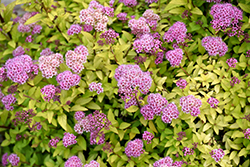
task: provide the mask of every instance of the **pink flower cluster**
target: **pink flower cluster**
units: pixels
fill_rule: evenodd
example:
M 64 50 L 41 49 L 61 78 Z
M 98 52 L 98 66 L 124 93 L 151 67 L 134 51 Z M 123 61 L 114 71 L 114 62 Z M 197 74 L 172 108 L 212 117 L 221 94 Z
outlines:
M 152 80 L 152 79 L 149 72 L 143 72 L 138 65 L 120 65 L 116 70 L 114 77 L 118 81 L 118 85 L 119 89 L 118 91 L 121 97 L 125 102 L 125 108 L 128 108 L 133 105 L 138 105 L 136 100 L 135 95 L 137 92 L 138 91 L 134 88 L 138 88 L 138 89 L 141 93 L 146 94 L 148 93 L 151 86 Z M 130 99 L 130 100 L 126 102 L 126 99 Z
M 102 149 L 104 151 L 108 151 L 110 153 L 114 152 L 113 151 L 112 145 L 108 142 L 106 142 Z
M 160 19 L 159 15 L 155 14 L 153 11 L 154 10 L 148 9 L 143 13 L 143 16 L 146 20 L 147 24 L 151 27 L 153 31 L 155 31 L 157 26 L 157 21 L 161 20 Z
M 92 0 L 90 3 L 88 8 L 80 11 L 80 22 L 83 23 L 83 21 L 86 25 L 90 25 L 95 28 L 96 31 L 103 31 L 106 29 L 107 25 L 107 24 L 109 20 L 108 16 L 113 17 L 114 15 L 114 10 L 113 8 L 105 7 L 100 4 L 96 1 Z
M 137 0 L 119 0 L 120 3 L 124 3 L 125 6 L 129 7 L 133 7 L 137 5 Z
M 6 69 L 4 67 L 0 67 L 0 82 L 3 82 L 8 80 L 7 75 Z
M 93 160 L 88 164 L 85 164 L 84 167 L 100 167 L 100 165 L 97 161 Z
M 168 157 L 165 157 L 157 161 L 152 165 L 155 167 L 161 167 L 163 166 L 166 167 L 164 166 L 168 167 L 172 167 L 173 162 L 172 158 Z
M 70 71 L 65 71 L 59 74 L 58 75 L 56 78 L 56 79 L 59 84 L 61 89 L 65 90 L 69 90 L 71 87 L 79 84 L 81 77 L 76 74 L 74 74 Z
M 200 109 L 198 108 L 200 108 L 202 104 L 201 100 L 200 100 L 196 98 L 192 95 L 187 95 L 189 96 L 184 96 L 180 98 L 180 105 L 182 108 L 182 110 L 183 112 L 188 114 L 189 112 L 193 117 L 194 115 L 194 117 L 199 115 L 200 113 Z
M 106 31 L 100 35 L 100 38 L 103 40 L 98 40 L 97 43 L 102 46 L 105 44 L 107 45 L 112 44 L 116 43 L 115 42 L 115 40 L 118 36 L 119 38 L 119 34 L 114 31 L 113 29 L 110 29 Z
M 158 93 L 154 94 L 155 93 L 150 93 L 150 94 L 147 99 L 148 104 L 142 107 L 140 111 L 142 115 L 143 115 L 145 120 L 147 120 L 145 119 L 151 120 L 153 119 L 155 115 L 161 115 L 162 112 L 164 108 L 168 103 L 168 101 Z
M 246 53 L 246 57 L 250 57 L 250 51 L 249 49 Z
M 9 111 L 14 109 L 14 107 L 12 106 L 10 106 L 16 102 L 16 98 L 13 96 L 16 94 L 10 94 L 5 96 L 1 99 L 1 100 L 4 105 L 7 111 L 8 110 Z
M 250 128 L 243 130 L 244 135 L 246 139 L 250 139 Z
M 89 85 L 89 89 L 91 92 L 96 91 L 98 95 L 99 94 L 101 93 L 105 90 L 102 88 L 102 83 L 99 83 L 93 82 Z
M 178 133 L 177 132 L 178 137 L 177 140 L 180 141 L 185 137 L 186 137 L 186 133 L 182 131 Z
M 91 145 L 96 144 L 101 145 L 99 144 L 103 144 L 105 139 L 105 135 L 102 130 L 103 128 L 107 130 L 109 130 L 109 126 L 111 125 L 111 122 L 109 121 L 104 113 L 100 113 L 99 111 L 95 111 L 94 114 L 95 115 L 89 114 L 89 115 L 85 117 L 85 115 L 83 112 L 79 111 L 75 115 L 75 119 L 76 117 L 78 122 L 77 122 L 74 127 L 75 132 L 79 133 L 77 134 L 81 134 L 85 131 L 86 132 L 90 132 L 90 143 Z M 97 143 L 96 138 L 99 137 L 99 141 Z
M 155 136 L 151 133 L 147 131 L 144 131 L 143 135 L 142 136 L 143 140 L 147 141 L 147 144 L 151 143 L 151 141 L 154 137 Z
M 71 145 L 75 144 L 78 142 L 74 139 L 76 139 L 76 136 L 67 132 L 64 133 L 63 141 L 63 145 L 66 147 L 70 146 Z
M 3 154 L 2 159 L 2 165 L 5 166 L 8 164 L 8 160 L 7 162 L 8 157 L 8 153 L 4 153 L 6 154 Z
M 89 32 L 93 30 L 93 27 L 90 25 L 85 24 L 83 27 L 83 30 L 87 32 Z
M 175 161 L 172 165 L 172 167 L 182 167 L 183 163 L 184 164 L 183 160 L 181 161 Z
M 18 166 L 19 161 L 20 163 L 20 158 L 17 156 L 18 155 L 13 153 L 8 156 L 8 160 L 11 164 L 13 166 Z
M 127 13 L 119 13 L 117 16 L 118 20 L 120 20 L 124 23 L 127 22 L 125 21 L 129 19 L 125 17 L 127 17 Z
M 225 55 L 228 50 L 228 49 L 227 45 L 223 42 L 221 37 L 213 37 L 207 36 L 202 39 L 202 45 L 206 50 L 210 56 L 216 56 L 218 54 L 220 57 Z
M 210 97 L 207 101 L 210 105 L 210 107 L 214 108 L 218 108 L 217 107 L 219 103 L 219 102 L 216 98 Z
M 48 79 L 48 78 L 52 78 L 55 75 L 57 75 L 57 69 L 64 60 L 63 61 L 63 56 L 61 54 L 57 53 L 54 54 L 46 56 L 43 56 L 39 57 L 39 61 L 38 59 L 39 65 L 39 69 L 41 70 L 42 74 L 42 76 Z
M 221 149 L 215 149 L 211 151 L 210 154 L 212 158 L 214 158 L 216 162 L 221 161 L 219 160 L 223 158 L 225 154 L 223 150 Z
M 159 52 L 158 51 L 157 56 L 155 60 L 155 64 L 157 65 L 163 62 L 164 52 Z
M 236 7 L 232 6 L 232 4 L 230 3 L 226 3 L 222 4 L 216 4 L 211 7 L 211 9 L 210 13 L 213 17 L 213 19 L 211 22 L 213 28 L 217 31 L 222 29 L 223 30 L 224 30 L 229 27 L 235 26 L 238 24 L 239 20 L 242 20 L 243 18 L 243 12 Z
M 210 2 L 219 3 L 222 1 L 220 0 L 206 0 L 206 2 L 212 3 Z
M 234 76 L 234 77 L 231 78 L 230 84 L 232 87 L 236 84 L 239 84 L 241 82 L 238 78 Z
M 136 50 L 137 53 L 144 52 L 142 53 L 147 53 L 154 54 L 158 51 L 162 43 L 159 39 L 155 39 L 151 34 L 145 34 L 140 37 L 140 38 L 135 40 L 133 44 L 133 49 Z
M 32 28 L 35 28 L 33 27 L 37 24 L 36 23 L 28 24 L 29 25 L 24 25 L 27 20 L 33 16 L 37 14 L 37 12 L 34 12 L 30 13 L 28 12 L 24 14 L 20 20 L 19 18 L 19 22 L 18 31 L 21 32 L 25 33 L 26 32 L 30 32 Z
M 29 78 L 33 71 L 36 76 L 38 73 L 38 66 L 34 64 L 31 57 L 27 55 L 21 55 L 8 60 L 7 61 L 5 64 L 5 67 L 7 71 L 7 77 L 11 79 L 12 81 L 20 84 L 24 84 Z
M 184 42 L 185 40 L 187 30 L 186 25 L 182 22 L 177 21 L 177 22 L 173 24 L 174 25 L 170 27 L 167 32 L 166 31 L 163 37 L 163 41 L 164 40 L 168 42 L 173 42 L 175 39 L 177 43 Z
M 14 57 L 24 55 L 25 53 L 24 48 L 22 46 L 18 46 L 12 53 Z
M 153 3 L 157 3 L 159 1 L 157 0 L 145 0 L 145 2 L 149 4 Z
M 181 89 L 185 89 L 188 83 L 187 82 L 187 81 L 181 78 L 176 82 L 176 86 L 180 88 Z
M 21 123 L 25 123 L 26 124 L 30 127 L 30 123 L 32 122 L 32 117 L 34 117 L 36 115 L 33 111 L 33 109 L 29 109 L 29 110 L 20 111 L 16 112 L 15 117 L 13 120 L 14 125 L 16 126 Z
M 78 24 L 74 24 L 72 25 L 71 26 L 68 30 L 67 33 L 69 35 L 78 34 L 82 31 L 82 27 Z
M 54 54 L 53 50 L 52 52 L 50 48 L 45 48 L 45 50 L 44 48 L 40 54 L 42 56 L 48 56 Z
M 184 147 L 182 151 L 184 152 L 184 156 L 191 155 L 193 155 L 194 151 L 193 149 L 188 147 Z
M 83 165 L 83 164 L 80 159 L 80 158 L 77 157 L 77 156 L 73 156 L 69 158 L 65 163 L 64 167 L 82 167 Z
M 47 85 L 45 86 L 41 89 L 41 93 L 45 95 L 44 96 L 45 101 L 49 101 L 48 102 L 55 96 L 55 94 L 60 92 L 61 91 L 57 89 L 59 88 L 57 88 L 53 85 L 49 84 L 51 85 Z
M 129 142 L 126 147 L 125 150 L 125 154 L 129 157 L 136 157 L 134 158 L 141 156 L 139 155 L 143 154 L 145 150 L 143 150 L 143 141 L 140 139 L 136 139 L 132 141 L 129 141 Z
M 48 145 L 51 149 L 51 147 L 57 148 L 57 144 L 60 140 L 60 138 L 58 137 L 54 137 L 56 138 L 51 139 L 48 144 Z
M 147 19 L 143 18 L 145 17 L 140 17 L 138 20 L 134 19 L 129 20 L 129 21 L 128 25 L 131 30 L 131 33 L 136 35 L 139 34 L 145 34 L 150 33 L 150 28 L 148 24 L 147 23 Z
M 179 112 L 177 106 L 173 103 L 168 104 L 164 109 L 163 107 L 162 113 L 163 113 L 161 117 L 161 118 L 164 123 L 171 123 L 172 121 L 172 119 L 177 119 L 179 115 Z
M 83 63 L 86 63 L 87 61 L 87 56 L 89 55 L 88 50 L 85 46 L 81 45 L 77 47 L 76 47 L 73 52 L 72 50 L 67 51 L 66 55 L 65 56 L 66 60 L 66 64 L 71 70 L 72 68 L 72 71 L 76 73 L 80 73 L 84 68 Z
M 226 63 L 227 63 L 229 67 L 231 67 L 235 68 L 236 67 L 236 63 L 238 63 L 237 59 L 233 58 L 229 58 L 231 59 L 227 59 Z
M 39 34 L 41 32 L 42 28 L 43 27 L 39 25 L 35 25 L 32 31 L 32 35 L 37 34 Z
M 183 53 L 182 49 L 178 48 L 177 49 L 171 50 L 167 52 L 166 53 L 166 58 L 170 63 L 172 67 L 179 66 L 181 62 L 183 57 Z

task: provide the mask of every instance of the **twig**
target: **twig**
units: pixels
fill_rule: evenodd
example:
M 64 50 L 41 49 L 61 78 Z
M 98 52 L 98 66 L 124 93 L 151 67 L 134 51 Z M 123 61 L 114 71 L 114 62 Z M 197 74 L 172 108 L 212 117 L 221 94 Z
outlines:
M 182 70 L 183 70 L 186 75 L 190 76 L 184 68 L 180 65 L 179 65 Z

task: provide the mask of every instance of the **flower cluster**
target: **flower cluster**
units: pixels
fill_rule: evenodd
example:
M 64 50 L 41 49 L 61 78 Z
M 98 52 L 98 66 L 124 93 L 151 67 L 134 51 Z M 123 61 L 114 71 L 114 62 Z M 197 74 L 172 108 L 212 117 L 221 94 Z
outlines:
M 118 20 L 120 20 L 124 23 L 129 19 L 125 17 L 127 17 L 127 13 L 119 13 L 117 16 Z
M 139 155 L 143 154 L 145 150 L 143 150 L 143 141 L 140 139 L 136 139 L 132 141 L 129 141 L 129 142 L 126 147 L 125 150 L 125 154 L 129 157 L 136 157 L 134 158 L 141 156 Z
M 76 47 L 73 52 L 72 50 L 67 51 L 66 55 L 65 56 L 66 60 L 66 64 L 71 70 L 72 68 L 72 71 L 76 73 L 80 73 L 84 68 L 83 63 L 86 63 L 87 61 L 87 56 L 89 55 L 88 50 L 85 46 L 81 45 L 77 47 Z
M 187 82 L 187 81 L 181 78 L 176 82 L 176 86 L 180 88 L 181 89 L 185 89 L 188 83 Z
M 7 77 L 11 79 L 12 81 L 20 84 L 24 84 L 29 78 L 30 74 L 31 76 L 33 71 L 36 76 L 38 73 L 38 66 L 34 64 L 31 57 L 27 55 L 22 55 L 18 56 L 8 60 L 7 61 L 5 64 L 5 67 L 7 71 Z
M 102 93 L 104 91 L 102 87 L 102 83 L 91 82 L 93 83 L 89 84 L 89 89 L 91 92 L 96 91 L 98 95 L 99 94 Z
M 210 56 L 216 56 L 218 54 L 220 57 L 225 55 L 228 50 L 228 49 L 227 45 L 223 42 L 221 37 L 213 37 L 207 36 L 202 39 L 202 45 L 206 50 Z
M 219 103 L 219 102 L 216 98 L 210 97 L 207 101 L 210 105 L 210 107 L 214 108 L 218 108 L 217 107 Z
M 225 154 L 223 150 L 221 149 L 215 149 L 211 151 L 210 154 L 212 157 L 213 158 L 214 158 L 216 162 L 220 161 L 220 159 L 222 159 Z
M 0 67 L 0 82 L 4 82 L 4 81 L 8 80 L 7 75 L 6 68 L 2 67 Z
M 61 140 L 60 139 L 59 137 L 54 137 L 56 138 L 51 139 L 48 144 L 49 147 L 53 147 L 56 148 L 57 147 L 57 143 Z
M 90 144 L 92 145 L 97 143 L 98 144 L 98 145 L 103 144 L 105 139 L 105 135 L 102 130 L 103 128 L 107 130 L 109 130 L 109 126 L 111 125 L 111 122 L 109 121 L 104 113 L 100 113 L 99 111 L 95 111 L 94 114 L 95 115 L 89 114 L 88 116 L 84 117 L 83 114 L 78 113 L 77 115 L 78 122 L 75 124 L 74 129 L 78 134 L 82 134 L 85 130 L 85 132 L 90 132 Z M 95 138 L 99 137 L 99 141 L 97 142 Z M 76 118 L 76 115 L 75 116 Z
M 19 22 L 18 31 L 21 32 L 25 33 L 26 32 L 30 32 L 32 28 L 34 28 L 36 24 L 37 23 L 27 24 L 29 25 L 24 25 L 27 20 L 38 13 L 39 12 L 30 12 L 32 13 L 27 12 L 27 14 L 26 12 L 20 20 L 19 18 Z M 35 32 L 37 31 L 36 29 Z
M 74 118 L 78 121 L 79 121 L 85 117 L 85 113 L 81 111 L 77 111 L 76 113 L 75 111 Z
M 201 100 L 200 100 L 196 98 L 192 95 L 187 95 L 189 96 L 185 96 L 181 97 L 180 101 L 180 105 L 182 108 L 182 110 L 183 112 L 188 114 L 189 113 L 193 116 L 198 116 L 200 113 L 200 109 L 198 108 L 200 108 L 202 104 Z
M 35 25 L 33 28 L 32 33 L 32 35 L 37 34 L 39 34 L 41 32 L 42 28 L 43 27 L 39 25 Z
M 180 141 L 184 138 L 182 137 L 186 137 L 186 133 L 182 131 L 178 133 L 177 132 L 178 137 L 177 140 Z
M 27 36 L 25 41 L 29 43 L 33 41 L 32 36 L 30 35 L 28 36 Z
M 147 23 L 147 19 L 143 18 L 145 17 L 140 17 L 138 20 L 134 19 L 129 20 L 129 21 L 128 25 L 131 30 L 131 33 L 136 35 L 139 34 L 145 34 L 150 33 L 150 28 L 148 24 Z
M 84 165 L 84 167 L 100 167 L 100 165 L 97 161 L 93 160 L 88 164 Z
M 153 119 L 155 115 L 161 115 L 161 114 L 164 109 L 164 108 L 168 103 L 168 101 L 158 93 L 154 94 L 155 93 L 151 93 L 148 97 L 147 100 L 148 104 L 142 107 L 140 111 L 143 116 L 144 116 L 145 120 L 147 120 L 145 119 L 151 120 Z
M 163 62 L 164 54 L 164 52 L 158 52 L 155 60 L 155 64 L 157 65 Z
M 67 32 L 68 35 L 78 34 L 82 31 L 82 27 L 78 24 L 75 24 L 71 25 Z
M 67 132 L 64 133 L 63 141 L 63 145 L 66 147 L 70 146 L 71 145 L 75 144 L 78 142 L 74 139 L 76 139 L 76 136 Z
M 113 152 L 113 150 L 112 145 L 108 142 L 106 142 L 102 149 L 104 151 L 108 151 L 109 153 Z
M 100 38 L 104 40 L 98 40 L 97 43 L 102 46 L 105 44 L 107 45 L 112 44 L 116 43 L 115 42 L 115 40 L 118 36 L 119 38 L 119 34 L 114 31 L 113 29 L 108 29 L 110 30 L 106 31 L 100 35 Z
M 238 63 L 237 59 L 233 58 L 229 58 L 231 59 L 227 59 L 226 63 L 227 63 L 229 67 L 231 67 L 235 68 L 236 67 L 236 63 Z
M 7 111 L 8 110 L 9 111 L 14 109 L 14 107 L 12 106 L 10 106 L 16 102 L 16 98 L 13 96 L 16 94 L 10 94 L 5 96 L 1 99 L 1 100 L 4 105 Z
M 79 84 L 81 77 L 76 74 L 74 74 L 70 71 L 65 71 L 61 73 L 56 77 L 56 79 L 59 84 L 61 89 L 65 90 L 69 90 L 71 87 Z
M 118 89 L 118 91 L 121 97 L 125 102 L 125 108 L 128 108 L 133 105 L 137 105 L 137 101 L 135 95 L 137 92 L 136 88 L 138 88 L 138 89 L 141 93 L 146 94 L 148 93 L 151 86 L 152 80 L 152 79 L 149 72 L 143 72 L 138 65 L 121 65 L 116 69 L 114 77 L 118 82 L 119 91 Z M 126 101 L 126 99 L 131 99 L 128 101 Z
M 168 104 L 164 109 L 163 107 L 162 113 L 163 113 L 161 117 L 162 121 L 165 123 L 171 123 L 172 121 L 172 119 L 177 119 L 179 115 L 179 112 L 176 105 L 173 103 Z
M 143 135 L 142 136 L 143 140 L 147 141 L 147 144 L 151 143 L 151 141 L 154 137 L 155 136 L 151 133 L 147 131 L 144 131 Z
M 157 0 L 145 0 L 145 2 L 149 4 L 153 3 L 157 3 L 159 1 Z
M 11 164 L 13 166 L 18 166 L 19 161 L 20 163 L 20 158 L 17 156 L 18 155 L 13 153 L 8 156 L 8 160 Z
M 106 29 L 107 25 L 107 24 L 109 20 L 108 16 L 113 17 L 114 15 L 114 10 L 113 8 L 105 7 L 100 4 L 96 1 L 92 0 L 94 1 L 91 1 L 88 8 L 80 11 L 80 22 L 83 23 L 83 21 L 86 25 L 90 25 L 95 28 L 96 31 L 103 31 Z
M 181 161 L 175 161 L 172 165 L 172 167 L 182 167 L 183 163 L 184 164 L 183 160 Z
M 182 151 L 184 152 L 184 156 L 191 155 L 193 155 L 194 151 L 193 149 L 188 147 L 184 147 Z
M 24 55 L 25 53 L 25 51 L 23 47 L 22 46 L 18 46 L 12 53 L 14 57 Z
M 143 13 L 143 16 L 146 20 L 147 24 L 151 27 L 153 31 L 155 31 L 157 26 L 157 21 L 161 20 L 160 19 L 159 15 L 155 14 L 153 11 L 154 10 L 148 9 Z
M 183 57 L 183 53 L 182 49 L 176 48 L 178 49 L 171 50 L 167 52 L 166 53 L 166 58 L 170 63 L 172 67 L 179 66 L 181 62 Z
M 250 51 L 249 49 L 246 53 L 246 57 L 250 57 Z
M 46 56 L 43 56 L 39 57 L 39 61 L 38 59 L 39 65 L 39 69 L 41 70 L 42 74 L 42 76 L 48 79 L 48 78 L 52 78 L 55 75 L 57 75 L 57 69 L 64 60 L 63 61 L 63 56 L 61 54 L 57 53 L 54 54 Z
M 55 95 L 55 94 L 60 92 L 60 90 L 56 87 L 53 85 L 50 84 L 45 86 L 41 89 L 41 93 L 45 95 L 44 96 L 45 101 L 50 101 Z
M 163 167 L 167 166 L 165 167 L 171 167 L 173 163 L 173 162 L 172 158 L 168 157 L 165 157 L 157 161 L 152 165 L 155 167 L 160 167 L 165 166 Z
M 87 32 L 89 32 L 93 30 L 93 26 L 85 24 L 83 27 L 83 30 Z
M 32 117 L 34 117 L 36 115 L 33 110 L 34 109 L 30 109 L 28 110 L 20 111 L 16 112 L 15 117 L 13 120 L 14 125 L 16 126 L 21 123 L 25 123 L 26 124 L 30 127 L 30 123 L 32 122 Z
M 241 82 L 238 78 L 234 76 L 234 78 L 233 76 L 230 82 L 230 83 L 232 87 L 236 84 L 239 84 Z
M 185 40 L 187 30 L 186 25 L 182 22 L 177 21 L 177 22 L 173 24 L 174 25 L 170 27 L 167 32 L 166 31 L 163 37 L 164 40 L 168 42 L 173 42 L 175 39 L 177 43 L 184 42 Z
M 182 18 L 187 18 L 188 16 L 192 16 L 192 13 L 187 10 L 185 10 L 182 14 Z
M 158 51 L 162 43 L 159 39 L 155 39 L 151 34 L 145 34 L 140 37 L 140 38 L 135 40 L 133 44 L 133 49 L 136 50 L 137 53 L 144 52 L 142 53 L 147 53 L 154 54 Z
M 243 131 L 245 138 L 250 139 L 250 128 L 244 130 Z
M 48 56 L 54 54 L 53 50 L 52 52 L 50 48 L 45 48 L 45 50 L 44 48 L 40 54 L 42 56 Z
M 69 158 L 65 163 L 64 167 L 82 167 L 83 165 L 83 164 L 80 159 L 80 158 L 77 157 L 77 156 L 73 156 Z
M 125 6 L 129 7 L 133 7 L 137 5 L 137 0 L 119 0 L 119 2 L 124 3 Z
M 220 0 L 206 0 L 206 2 L 212 3 L 210 2 L 219 3 L 222 1 Z
M 4 153 L 6 154 L 3 154 L 2 159 L 2 165 L 5 166 L 8 164 L 8 160 L 7 162 L 8 157 L 8 153 Z

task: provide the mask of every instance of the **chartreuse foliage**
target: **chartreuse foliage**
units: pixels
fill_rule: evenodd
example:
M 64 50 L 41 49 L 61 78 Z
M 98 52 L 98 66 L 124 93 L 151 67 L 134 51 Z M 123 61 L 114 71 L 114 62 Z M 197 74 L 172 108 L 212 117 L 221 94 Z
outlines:
M 100 38 L 101 33 L 94 30 L 89 32 L 83 31 L 70 37 L 66 32 L 72 24 L 80 24 L 79 13 L 82 9 L 87 9 L 90 0 L 55 1 L 51 0 L 18 0 L 5 6 L 1 3 L 0 20 L 0 62 L 2 67 L 9 58 L 13 58 L 12 52 L 20 45 L 25 49 L 25 54 L 31 56 L 33 60 L 38 60 L 43 49 L 50 48 L 53 52 L 65 55 L 68 50 L 74 50 L 76 46 L 83 45 L 87 47 L 89 54 L 83 70 L 79 75 L 81 79 L 79 84 L 68 90 L 61 90 L 58 101 L 45 101 L 41 89 L 46 85 L 51 84 L 58 86 L 55 76 L 49 79 L 43 78 L 41 71 L 32 79 L 21 85 L 8 80 L 1 83 L 1 91 L 7 96 L 10 86 L 18 86 L 14 94 L 17 100 L 12 111 L 6 110 L 1 102 L 0 121 L 0 132 L 4 139 L 1 144 L 0 154 L 9 153 L 16 153 L 20 158 L 19 166 L 45 166 L 49 167 L 62 166 L 69 157 L 77 155 L 85 165 L 92 160 L 97 160 L 101 167 L 110 166 L 118 167 L 125 166 L 129 167 L 135 166 L 139 167 L 152 166 L 154 162 L 169 155 L 174 161 L 186 161 L 182 166 L 221 166 L 225 167 L 235 166 L 246 167 L 250 166 L 250 140 L 244 137 L 243 130 L 250 128 L 250 118 L 246 119 L 250 112 L 250 91 L 249 87 L 250 77 L 250 60 L 246 53 L 250 48 L 246 34 L 250 34 L 250 2 L 246 0 L 232 0 L 232 4 L 243 10 L 242 29 L 246 35 L 229 37 L 222 31 L 215 31 L 209 22 L 213 19 L 209 12 L 213 4 L 202 0 L 160 0 L 156 3 L 148 4 L 141 0 L 137 6 L 130 8 L 115 0 L 114 5 L 114 17 L 109 18 L 108 27 L 113 29 L 120 35 L 114 44 L 101 46 L 97 42 Z M 128 13 L 128 17 L 134 15 L 137 20 L 142 15 L 146 9 L 152 9 L 160 18 L 156 31 L 162 36 L 177 20 L 185 23 L 187 30 L 192 36 L 191 40 L 186 40 L 188 46 L 182 48 L 185 54 L 179 67 L 172 67 L 166 59 L 159 65 L 155 64 L 155 56 L 142 53 L 138 54 L 133 49 L 133 43 L 136 38 L 131 32 L 127 22 L 123 23 L 116 18 L 117 14 L 124 12 Z M 115 71 L 118 66 L 124 64 L 135 64 L 135 56 L 147 57 L 146 61 L 139 66 L 144 71 L 150 71 L 153 82 L 150 89 L 150 93 L 159 93 L 170 102 L 174 102 L 178 107 L 180 114 L 178 119 L 173 119 L 171 124 L 164 123 L 158 115 L 152 120 L 145 120 L 138 106 L 132 106 L 127 109 L 124 108 L 124 102 L 119 95 L 117 81 L 114 77 Z M 102 151 L 105 144 L 99 145 L 90 145 L 90 134 L 85 132 L 79 136 L 74 130 L 75 121 L 74 116 L 75 111 L 84 111 L 86 115 L 93 113 L 96 109 L 104 113 L 112 124 L 109 130 L 104 130 L 105 136 L 105 142 L 109 142 L 112 148 L 112 152 Z M 41 33 L 33 35 L 32 43 L 25 42 L 28 33 L 22 33 L 17 30 L 19 24 L 12 21 L 18 16 L 13 13 L 14 5 L 24 4 L 23 8 L 28 12 L 40 12 L 27 20 L 25 25 L 37 22 L 42 28 Z M 144 152 L 139 158 L 129 157 L 124 153 L 127 143 L 131 140 L 138 138 L 142 139 L 142 133 L 147 130 L 155 136 L 150 144 L 144 141 Z M 225 56 L 209 56 L 201 41 L 206 36 L 219 36 L 228 45 L 228 51 Z M 193 95 L 202 101 L 201 113 L 196 117 L 183 113 L 179 104 L 182 96 Z M 36 114 L 33 118 L 31 124 L 39 121 L 42 126 L 41 130 L 30 131 L 27 125 L 23 123 L 14 126 L 13 122 L 16 112 L 33 109 Z M 77 144 L 64 148 L 62 140 L 57 144 L 57 148 L 50 148 L 48 144 L 51 139 L 57 137 L 62 138 L 65 131 L 76 135 Z M 89 84 L 93 82 L 101 82 L 105 92 L 99 94 L 89 91 Z M 219 148 L 223 149 L 225 154 L 221 161 L 217 162 L 211 157 L 210 152 Z M 193 148 L 193 143 L 198 143 L 197 147 L 192 155 L 183 156 L 183 147 Z M 180 77 L 189 82 L 185 89 L 178 88 L 175 84 Z M 211 108 L 207 101 L 211 97 L 218 99 L 220 103 L 217 108 Z M 229 68 L 226 60 L 232 57 L 237 58 L 236 68 Z M 147 104 L 147 98 L 149 94 L 145 95 L 138 93 L 137 98 L 141 95 L 140 106 Z M 58 73 L 70 70 L 64 62 L 58 69 Z M 235 75 L 241 82 L 232 87 L 230 81 Z M 168 50 L 173 50 L 172 43 L 163 42 L 162 46 Z M 177 140 L 179 132 L 185 132 L 186 136 L 181 140 Z M 189 11 L 189 16 L 185 18 L 181 17 L 182 13 L 187 10 Z M 109 6 L 109 1 L 99 0 L 102 5 Z M 22 135 L 21 139 L 17 140 L 18 135 Z M 201 20 L 202 24 L 196 23 Z

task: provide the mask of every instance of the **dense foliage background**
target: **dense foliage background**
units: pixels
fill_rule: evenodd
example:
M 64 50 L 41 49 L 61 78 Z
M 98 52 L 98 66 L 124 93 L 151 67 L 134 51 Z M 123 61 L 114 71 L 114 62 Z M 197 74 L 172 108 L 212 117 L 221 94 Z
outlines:
M 160 166 L 154 163 L 164 157 L 170 157 L 174 164 L 166 162 L 165 166 L 221 166 L 226 167 L 235 166 L 246 167 L 250 166 L 250 102 L 250 66 L 250 16 L 250 0 L 216 1 L 222 4 L 229 3 L 228 11 L 222 7 L 215 8 L 216 3 L 203 0 L 160 0 L 152 1 L 134 0 L 110 1 L 100 0 L 101 7 L 95 7 L 86 14 L 81 10 L 89 8 L 90 0 L 55 1 L 51 0 L 18 0 L 6 6 L 0 5 L 0 73 L 1 91 L 0 132 L 3 139 L 0 151 L 3 166 L 6 162 L 11 166 L 9 155 L 17 155 L 16 166 L 67 166 L 65 162 L 72 156 L 76 156 L 81 160 L 80 167 L 95 159 L 101 166 L 130 167 Z M 18 4 L 24 4 L 23 8 L 28 12 L 23 16 L 17 16 L 13 10 Z M 97 11 L 92 20 L 85 16 Z M 224 14 L 214 21 L 216 12 Z M 45 90 L 44 86 L 52 84 L 49 88 Z M 217 148 L 218 160 L 214 156 Z M 143 138 L 144 130 L 148 133 Z M 147 8 L 152 10 L 146 14 Z M 149 141 L 141 140 L 148 137 Z M 76 130 L 77 123 L 80 129 Z M 137 148 L 140 152 L 133 151 Z M 140 18 L 141 22 L 135 22 Z

